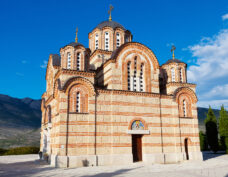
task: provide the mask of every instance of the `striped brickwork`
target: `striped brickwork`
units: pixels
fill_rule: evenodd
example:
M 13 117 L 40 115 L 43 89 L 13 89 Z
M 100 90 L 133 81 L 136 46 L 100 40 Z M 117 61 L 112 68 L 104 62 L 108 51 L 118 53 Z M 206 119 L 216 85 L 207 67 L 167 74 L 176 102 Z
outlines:
M 178 69 L 182 68 L 185 72 L 185 65 L 182 63 L 172 64 L 166 64 L 160 67 L 156 57 L 150 49 L 140 43 L 130 42 L 123 45 L 113 53 L 109 51 L 99 50 L 95 50 L 91 53 L 89 58 L 90 66 L 86 67 L 86 57 L 89 50 L 80 47 L 72 48 L 72 46 L 61 49 L 61 66 L 58 67 L 48 64 L 46 77 L 47 83 L 47 90 L 42 97 L 42 104 L 41 108 L 42 112 L 41 141 L 40 146 L 42 151 L 50 155 L 51 164 L 55 166 L 70 167 L 83 166 L 83 160 L 87 160 L 90 165 L 109 165 L 119 163 L 130 163 L 133 161 L 132 156 L 132 134 L 142 134 L 142 161 L 149 163 L 169 163 L 182 161 L 186 159 L 186 140 L 190 159 L 191 160 L 201 159 L 197 113 L 197 98 L 195 94 L 195 85 L 186 83 L 186 78 L 184 78 L 182 83 L 178 77 L 176 82 L 170 82 L 170 69 L 175 66 Z M 79 71 L 73 68 L 66 69 L 66 52 L 71 52 L 75 53 L 78 49 L 81 52 L 85 52 L 82 57 L 84 64 Z M 144 87 L 142 91 L 135 91 L 129 90 L 129 76 L 139 78 L 143 72 Z M 144 127 L 142 131 L 132 130 L 132 124 L 136 121 L 141 121 Z M 162 76 L 162 81 L 166 88 L 166 94 L 160 94 L 160 82 Z M 94 45 L 93 36 L 91 37 L 90 45 Z M 100 60 L 102 55 L 105 56 L 104 60 Z M 130 73 L 127 68 L 129 62 Z M 167 74 L 168 80 L 166 80 L 165 72 Z M 145 66 L 143 71 L 141 65 Z M 115 44 L 111 48 L 115 48 Z M 181 73 L 185 77 L 185 73 Z M 101 42 L 101 47 L 104 47 Z

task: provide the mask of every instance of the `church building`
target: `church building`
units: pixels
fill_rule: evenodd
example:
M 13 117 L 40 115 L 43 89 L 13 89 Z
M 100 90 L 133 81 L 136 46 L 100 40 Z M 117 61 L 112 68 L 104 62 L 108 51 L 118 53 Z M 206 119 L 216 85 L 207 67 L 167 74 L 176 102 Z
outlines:
M 197 109 L 197 97 L 195 93 L 196 85 L 187 82 L 186 64 L 174 57 L 175 46 L 172 47 L 173 57 L 164 64 L 160 65 L 155 55 L 151 49 L 141 43 L 132 41 L 133 37 L 132 33 L 119 23 L 112 21 L 110 12 L 109 20 L 100 23 L 88 34 L 89 42 L 89 48 L 78 42 L 77 33 L 75 41 L 62 47 L 59 54 L 50 54 L 46 72 L 46 91 L 42 96 L 41 108 L 42 112 L 41 135 L 40 148 L 44 156 L 48 156 L 51 165 L 57 167 L 73 167 L 129 164 L 140 161 L 147 164 L 160 163 L 176 163 L 187 160 L 202 160 L 202 155 L 200 148 Z

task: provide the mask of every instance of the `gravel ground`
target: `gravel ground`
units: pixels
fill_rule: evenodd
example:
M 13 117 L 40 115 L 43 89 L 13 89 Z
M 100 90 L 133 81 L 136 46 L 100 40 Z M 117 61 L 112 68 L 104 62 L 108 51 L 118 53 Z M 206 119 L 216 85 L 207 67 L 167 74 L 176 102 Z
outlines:
M 28 155 L 6 156 L 0 156 L 0 177 L 8 176 L 7 177 L 14 176 L 49 176 L 74 177 L 72 176 L 81 177 L 93 177 L 91 176 L 100 177 L 131 177 L 135 176 L 148 177 L 197 177 L 228 177 L 228 155 L 220 154 L 215 155 L 211 153 L 207 152 L 204 155 L 204 161 L 200 162 L 192 162 L 188 161 L 178 164 L 162 164 L 146 165 L 142 163 L 136 163 L 125 166 L 105 166 L 93 167 L 71 168 L 66 169 L 62 168 L 55 168 L 51 167 L 42 161 L 38 160 L 38 155 Z

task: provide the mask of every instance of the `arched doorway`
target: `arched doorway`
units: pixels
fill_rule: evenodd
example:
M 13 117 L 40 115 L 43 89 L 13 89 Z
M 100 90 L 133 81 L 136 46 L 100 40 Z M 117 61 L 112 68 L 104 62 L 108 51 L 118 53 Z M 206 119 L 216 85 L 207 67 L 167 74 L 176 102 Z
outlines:
M 143 161 L 142 160 L 142 135 L 134 135 L 133 133 L 132 138 L 132 146 L 133 162 Z
M 185 138 L 184 142 L 185 148 L 186 160 L 189 160 L 188 147 L 188 138 Z
M 134 132 L 135 130 L 135 134 L 132 134 L 132 146 L 133 162 L 143 161 L 142 160 L 142 134 L 140 134 L 138 133 L 142 130 L 144 130 L 144 126 L 142 122 L 140 120 L 136 120 L 132 123 L 131 128 Z

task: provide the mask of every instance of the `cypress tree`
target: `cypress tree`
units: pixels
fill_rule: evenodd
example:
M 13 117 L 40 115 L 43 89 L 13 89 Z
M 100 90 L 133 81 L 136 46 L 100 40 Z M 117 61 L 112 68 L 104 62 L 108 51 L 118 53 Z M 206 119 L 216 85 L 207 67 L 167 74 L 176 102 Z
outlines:
M 205 119 L 206 133 L 207 141 L 210 148 L 210 150 L 212 150 L 215 154 L 218 151 L 219 147 L 218 140 L 218 136 L 217 121 L 213 111 L 211 108 L 212 107 L 209 107 L 208 114 L 207 113 L 207 118 Z
M 228 115 L 223 105 L 221 107 L 219 121 L 219 131 L 221 143 L 223 147 L 225 147 L 227 155 L 228 153 Z
M 208 149 L 208 145 L 207 141 L 206 136 L 202 131 L 199 132 L 200 142 L 200 147 L 201 151 L 204 151 Z

